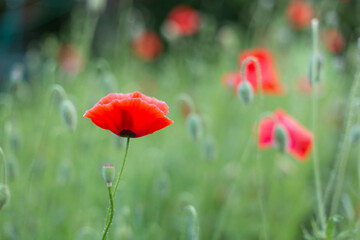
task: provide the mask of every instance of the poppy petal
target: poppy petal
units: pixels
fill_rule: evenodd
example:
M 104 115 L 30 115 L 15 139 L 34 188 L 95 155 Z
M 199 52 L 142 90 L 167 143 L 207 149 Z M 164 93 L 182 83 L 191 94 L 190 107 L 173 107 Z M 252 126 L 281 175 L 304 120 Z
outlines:
M 117 96 L 121 99 L 116 99 L 106 104 L 100 104 L 101 101 L 92 108 L 86 112 L 84 116 L 90 118 L 94 124 L 100 127 L 111 131 L 120 136 L 141 137 L 150 134 L 167 126 L 173 123 L 173 121 L 167 118 L 157 105 L 147 102 L 142 99 L 143 95 L 134 94 L 134 98 L 129 97 L 124 99 L 124 94 L 119 94 Z M 113 99 L 116 95 L 112 95 L 110 96 L 106 96 L 103 102 L 107 102 L 109 99 Z M 152 102 L 156 102 L 153 99 Z
M 262 149 L 268 148 L 273 146 L 274 140 L 273 134 L 275 126 L 275 122 L 273 118 L 269 117 L 265 117 L 267 118 L 262 119 L 260 123 L 259 124 L 259 140 L 258 138 L 259 144 L 259 148 Z
M 149 97 L 139 92 L 136 92 L 127 94 L 117 93 L 113 93 L 109 94 L 100 100 L 97 104 L 107 104 L 115 100 L 119 100 L 131 98 L 139 98 L 150 104 L 152 104 L 158 107 L 160 111 L 162 111 L 165 115 L 169 112 L 168 108 L 169 109 L 168 105 L 164 102 L 152 97 Z
M 278 76 L 278 74 L 275 67 L 274 58 L 271 52 L 264 48 L 255 48 L 257 49 L 248 50 L 241 52 L 239 56 L 239 64 L 241 65 L 244 60 L 249 57 L 253 57 L 257 59 L 259 63 L 261 76 L 261 84 L 262 90 L 264 94 L 272 94 L 279 95 L 283 94 L 283 87 Z M 258 83 L 255 63 L 249 62 L 246 68 L 246 77 L 249 82 L 252 86 L 256 93 L 258 89 Z M 242 81 L 241 74 L 235 86 L 235 91 L 239 85 Z
M 312 133 L 306 129 L 301 125 L 293 118 L 281 110 L 278 110 L 274 113 L 277 119 L 286 129 L 289 135 L 288 149 L 289 153 L 298 159 L 302 161 L 306 160 L 311 151 L 312 147 Z

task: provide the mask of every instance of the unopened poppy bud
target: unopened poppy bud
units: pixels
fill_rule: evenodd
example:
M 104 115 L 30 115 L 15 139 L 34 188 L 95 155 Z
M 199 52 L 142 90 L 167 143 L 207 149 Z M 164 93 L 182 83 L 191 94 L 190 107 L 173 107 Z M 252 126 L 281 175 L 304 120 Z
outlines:
M 353 144 L 357 144 L 359 142 L 360 138 L 360 125 L 354 125 L 351 129 L 351 143 Z
M 59 84 L 54 84 L 52 87 L 52 97 L 54 102 L 57 106 L 60 105 L 61 102 L 66 100 L 67 96 L 66 92 L 65 91 L 62 86 L 58 85 Z
M 64 100 L 66 101 L 62 101 L 60 108 L 62 118 L 68 130 L 72 132 L 75 131 L 77 124 L 77 114 L 76 109 L 72 102 L 69 100 Z
M 254 93 L 252 87 L 248 81 L 245 80 L 241 82 L 238 88 L 238 94 L 241 100 L 244 104 L 249 104 L 252 100 L 254 96 Z
M 202 134 L 202 126 L 200 118 L 197 113 L 191 113 L 187 118 L 187 127 L 189 135 L 192 140 L 198 140 L 201 138 Z
M 2 209 L 9 200 L 10 196 L 10 192 L 8 186 L 3 184 L 0 184 L 0 210 Z
M 318 54 L 315 60 L 315 72 L 313 75 L 312 70 L 313 59 L 314 59 L 313 55 L 311 55 L 309 63 L 309 77 L 311 85 L 313 85 L 315 83 L 319 82 L 322 70 L 323 63 L 323 59 L 321 55 L 319 54 Z
M 8 155 L 7 158 L 7 160 L 5 164 L 6 166 L 6 174 L 7 180 L 11 181 L 15 180 L 18 176 L 19 174 L 19 170 L 18 161 L 14 155 Z
M 204 155 L 206 159 L 212 160 L 216 158 L 216 146 L 214 138 L 208 137 L 204 140 L 203 147 Z
M 191 205 L 187 205 L 184 209 L 183 226 L 183 235 L 182 239 L 187 239 L 198 240 L 199 238 L 199 225 L 197 213 L 195 207 Z
M 275 136 L 276 146 L 281 153 L 284 153 L 286 149 L 287 143 L 287 138 L 288 140 L 286 129 L 285 131 L 284 127 L 279 124 L 277 124 L 274 132 Z
M 17 63 L 12 67 L 10 75 L 10 89 L 15 93 L 18 91 L 19 85 L 23 81 L 24 69 L 23 65 L 19 63 Z
M 184 118 L 185 119 L 190 113 L 195 111 L 195 105 L 191 97 L 188 95 L 184 93 L 185 94 L 181 94 L 178 99 L 178 103 L 181 111 L 181 113 Z
M 107 164 L 102 167 L 102 174 L 104 179 L 107 184 L 108 188 L 109 187 L 111 186 L 113 181 L 115 177 L 115 169 L 114 165 L 108 164 Z

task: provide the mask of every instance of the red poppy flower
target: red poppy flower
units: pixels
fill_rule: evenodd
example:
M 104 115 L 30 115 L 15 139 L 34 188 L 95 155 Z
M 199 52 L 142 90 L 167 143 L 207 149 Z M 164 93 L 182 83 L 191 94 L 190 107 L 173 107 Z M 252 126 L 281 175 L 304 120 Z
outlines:
M 165 24 L 166 30 L 171 34 L 175 36 L 179 36 L 192 35 L 198 32 L 198 31 L 200 27 L 201 19 L 199 13 L 195 10 L 189 6 L 185 5 L 180 5 L 171 10 L 167 17 Z
M 103 98 L 84 114 L 84 117 L 90 118 L 93 123 L 99 127 L 110 131 L 122 137 L 130 137 L 132 138 L 145 136 L 170 125 L 174 122 L 165 116 L 168 112 L 168 107 L 166 103 L 155 98 L 149 97 L 139 92 L 126 94 L 116 93 L 109 94 Z
M 246 58 L 251 56 L 256 58 L 259 62 L 261 75 L 262 90 L 264 94 L 270 94 L 281 95 L 283 92 L 283 87 L 279 79 L 278 74 L 275 68 L 274 59 L 272 53 L 268 50 L 264 48 L 257 48 L 255 49 L 249 50 L 241 52 L 239 56 L 239 60 L 240 68 L 242 63 Z M 258 87 L 255 63 L 251 62 L 247 66 L 246 72 L 247 76 L 246 77 L 249 82 L 252 86 L 256 93 Z M 239 74 L 237 83 L 235 85 L 235 92 L 242 81 L 240 73 Z
M 146 61 L 150 61 L 154 59 L 159 56 L 162 50 L 162 43 L 160 39 L 156 33 L 151 31 L 145 31 L 141 33 L 133 40 L 133 41 L 132 45 L 135 52 L 140 58 Z
M 277 110 L 271 117 L 267 117 L 261 120 L 259 127 L 259 148 L 263 149 L 274 146 L 276 144 L 275 139 L 274 132 L 276 124 L 280 124 L 284 128 L 287 133 L 288 137 L 286 149 L 288 153 L 292 155 L 296 158 L 301 161 L 305 161 L 310 153 L 312 146 L 312 133 L 301 125 L 293 118 L 281 110 Z
M 344 48 L 345 43 L 342 33 L 335 29 L 328 29 L 324 34 L 324 39 L 325 45 L 329 52 L 334 53 L 332 54 L 337 54 L 341 53 Z
M 309 27 L 311 23 L 311 21 L 314 15 L 314 13 L 312 5 L 308 2 L 304 0 L 293 0 L 288 4 L 286 12 L 287 16 L 288 19 L 291 25 L 296 29 L 300 30 Z
M 75 75 L 79 72 L 80 72 L 83 67 L 84 63 L 82 56 L 80 54 L 75 48 L 68 44 L 64 44 L 62 45 L 61 45 L 58 51 L 58 58 L 60 63 L 60 67 L 67 72 L 71 74 Z

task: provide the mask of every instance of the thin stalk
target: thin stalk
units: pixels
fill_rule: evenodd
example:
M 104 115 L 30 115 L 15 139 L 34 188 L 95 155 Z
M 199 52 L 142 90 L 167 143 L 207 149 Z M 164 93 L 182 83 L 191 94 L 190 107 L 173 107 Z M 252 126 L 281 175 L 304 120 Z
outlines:
M 359 193 L 360 191 L 360 147 L 358 147 L 357 158 L 358 158 L 357 161 L 358 167 L 357 171 L 358 177 L 358 181 Z
M 114 199 L 117 191 L 117 190 L 120 180 L 121 177 L 123 172 L 127 156 L 129 147 L 130 139 L 128 136 L 127 140 L 125 152 L 124 156 L 121 170 L 119 175 L 118 176 L 113 193 Z
M 261 160 L 262 156 L 259 150 L 259 143 L 258 139 L 259 133 L 259 127 L 258 127 L 263 106 L 263 98 L 264 98 L 262 90 L 262 78 L 261 74 L 260 65 L 258 61 L 255 57 L 247 57 L 242 63 L 242 77 L 243 81 L 246 81 L 246 72 L 248 63 L 252 61 L 256 65 L 257 84 L 257 88 L 259 92 L 259 96 L 260 100 L 258 102 L 256 110 L 256 119 L 255 123 L 256 139 L 256 150 L 257 148 L 256 156 L 257 160 L 258 178 L 258 182 L 259 186 L 258 191 L 259 199 L 258 197 L 260 210 L 261 211 L 263 238 L 268 240 L 268 221 L 263 199 L 264 191 Z
M 127 156 L 128 152 L 129 145 L 130 141 L 130 139 L 128 136 L 127 140 L 125 152 L 123 160 L 122 167 L 118 176 L 113 193 L 112 193 L 114 200 L 115 198 L 117 189 L 123 172 Z M 109 207 L 107 214 L 106 220 L 106 224 L 108 224 L 111 211 L 110 212 L 110 208 Z
M 355 100 L 355 94 L 359 91 L 360 83 L 360 76 L 357 75 L 352 85 L 350 94 L 349 99 L 349 104 L 347 116 L 347 120 L 346 124 L 345 131 L 338 159 L 337 160 L 337 169 L 338 175 L 337 180 L 335 183 L 335 188 L 331 206 L 331 215 L 334 215 L 337 210 L 341 195 L 341 192 L 344 180 L 345 175 L 348 156 L 350 148 L 350 131 L 353 117 L 354 113 L 353 108 Z
M 2 161 L 3 165 L 3 174 L 2 181 L 6 186 L 7 180 L 7 174 L 6 167 L 5 156 L 3 151 L 1 147 L 0 148 L 0 155 L 1 155 L 0 157 Z
M 109 208 L 110 214 L 109 220 L 106 224 L 102 238 L 102 240 L 106 240 L 109 229 L 113 219 L 114 211 L 114 206 L 112 190 L 112 186 L 111 183 L 108 187 L 108 189 L 110 204 Z
M 313 18 L 312 23 L 312 50 L 311 73 L 311 79 L 310 79 L 312 86 L 312 121 L 313 143 L 313 149 L 312 153 L 313 163 L 313 167 L 315 179 L 315 184 L 317 203 L 318 213 L 321 227 L 321 231 L 325 230 L 326 223 L 326 219 L 323 200 L 321 191 L 322 187 L 320 175 L 317 142 L 317 133 L 318 111 L 318 92 L 317 83 L 318 79 L 314 79 L 319 75 L 317 67 L 318 61 L 318 20 Z
M 337 210 L 341 196 L 341 192 L 345 176 L 347 162 L 348 156 L 350 149 L 350 132 L 352 123 L 354 116 L 354 107 L 356 104 L 356 99 L 355 97 L 357 92 L 359 92 L 360 84 L 360 68 L 358 68 L 357 73 L 354 80 L 350 91 L 348 108 L 347 117 L 344 135 L 342 140 L 339 154 L 337 155 L 335 173 L 333 173 L 332 177 L 329 184 L 330 184 L 329 189 L 335 184 L 334 194 L 332 199 L 331 210 L 331 215 L 334 215 Z M 358 40 L 358 50 L 360 55 L 360 38 Z M 334 181 L 337 176 L 337 182 Z M 360 56 L 359 57 L 359 63 L 360 61 Z M 335 174 L 338 173 L 338 176 Z
M 358 177 L 358 181 L 359 193 L 360 191 L 360 147 L 358 147 L 357 156 L 357 161 L 358 167 L 357 171 Z M 360 225 L 360 220 L 359 218 L 356 222 L 356 226 L 358 230 L 359 229 Z M 357 235 L 356 233 L 357 239 L 360 239 L 360 232 L 358 231 L 357 230 Z M 360 196 L 358 195 L 357 197 L 359 198 Z

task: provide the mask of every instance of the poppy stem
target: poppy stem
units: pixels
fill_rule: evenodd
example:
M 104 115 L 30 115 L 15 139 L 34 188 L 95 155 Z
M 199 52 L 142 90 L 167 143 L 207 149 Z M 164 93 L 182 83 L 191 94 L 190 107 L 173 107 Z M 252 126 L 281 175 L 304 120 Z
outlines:
M 127 140 L 125 152 L 123 160 L 122 167 L 118 176 L 113 193 L 112 194 L 113 198 L 115 198 L 117 189 L 123 172 L 127 156 L 128 152 L 129 145 L 130 141 L 130 137 L 128 137 Z M 110 217 L 111 213 L 111 209 L 109 207 L 107 214 L 106 221 L 106 225 L 109 224 Z M 111 222 L 110 223 L 111 225 Z
M 3 174 L 2 181 L 5 185 L 7 182 L 7 174 L 6 167 L 5 156 L 3 151 L 1 147 L 0 148 L 0 155 L 1 155 L 0 157 L 2 161 L 3 167 Z
M 113 192 L 113 196 L 115 197 L 117 190 L 120 180 L 121 177 L 123 172 L 127 156 L 129 147 L 130 139 L 130 137 L 128 137 L 127 140 L 125 152 L 124 156 L 121 170 L 119 175 L 118 176 L 117 181 L 115 185 L 114 191 Z
M 312 85 L 312 122 L 313 142 L 313 149 L 312 153 L 313 163 L 313 167 L 315 178 L 315 185 L 317 202 L 318 208 L 318 212 L 321 229 L 321 231 L 324 231 L 326 226 L 326 219 L 323 200 L 321 191 L 322 187 L 319 168 L 319 163 L 317 143 L 317 126 L 318 104 L 318 88 L 317 79 L 316 79 L 319 75 L 317 67 L 318 61 L 318 25 L 319 23 L 317 19 L 313 19 L 312 22 L 312 59 L 310 69 L 311 67 L 310 81 Z
M 257 80 L 257 89 L 259 92 L 259 96 L 260 100 L 258 102 L 257 106 L 255 126 L 256 142 L 256 147 L 257 151 L 256 153 L 257 163 L 258 175 L 257 173 L 259 187 L 258 192 L 259 197 L 258 199 L 262 217 L 263 237 L 264 239 L 268 239 L 268 221 L 264 203 L 263 199 L 264 191 L 262 170 L 261 159 L 262 157 L 259 148 L 258 144 L 259 144 L 258 138 L 259 134 L 259 127 L 258 127 L 261 115 L 261 112 L 263 107 L 263 103 L 262 78 L 260 65 L 257 58 L 250 56 L 245 59 L 242 63 L 242 67 L 241 72 L 243 81 L 246 81 L 247 70 L 247 66 L 249 62 L 253 62 L 255 64 Z
M 357 92 L 359 92 L 360 86 L 360 69 L 358 69 L 358 73 L 356 74 L 351 88 L 349 97 L 349 101 L 346 124 L 345 129 L 344 136 L 342 140 L 339 155 L 338 153 L 336 161 L 337 166 L 334 170 L 338 172 L 337 181 L 335 182 L 336 172 L 331 180 L 330 187 L 335 183 L 334 194 L 332 199 L 331 210 L 331 215 L 335 214 L 337 210 L 341 196 L 342 189 L 345 175 L 348 156 L 350 149 L 350 145 L 351 139 L 350 132 L 354 116 L 354 107 L 356 103 L 356 99 L 355 97 Z M 358 48 L 360 51 L 360 37 L 358 40 Z
M 109 229 L 111 225 L 114 213 L 114 206 L 112 190 L 112 186 L 111 183 L 108 187 L 108 189 L 110 204 L 109 209 L 110 213 L 109 217 L 109 221 L 107 221 L 102 238 L 102 240 L 106 240 Z

